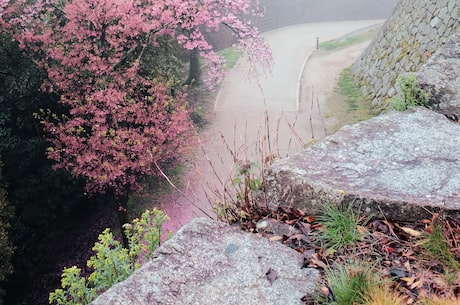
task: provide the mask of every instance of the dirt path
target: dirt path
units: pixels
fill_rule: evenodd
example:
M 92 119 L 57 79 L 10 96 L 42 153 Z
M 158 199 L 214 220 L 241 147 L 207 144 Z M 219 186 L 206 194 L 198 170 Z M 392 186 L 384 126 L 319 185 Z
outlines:
M 306 63 L 303 75 L 300 71 L 306 57 L 316 48 L 316 37 L 321 36 L 323 41 L 333 39 L 380 22 L 375 20 L 367 21 L 322 23 L 308 24 L 286 28 L 266 33 L 266 38 L 274 51 L 275 65 L 273 76 L 250 82 L 244 76 L 246 62 L 242 59 L 231 72 L 218 95 L 214 108 L 210 115 L 211 124 L 207 130 L 200 135 L 203 149 L 199 148 L 189 160 L 183 186 L 179 192 L 162 197 L 162 208 L 171 218 L 166 227 L 174 232 L 192 218 L 214 214 L 208 200 L 215 201 L 214 191 L 222 189 L 222 184 L 232 178 L 234 171 L 234 159 L 242 160 L 246 158 L 252 161 L 259 161 L 260 155 L 266 155 L 270 152 L 280 156 L 285 156 L 298 151 L 313 139 L 319 140 L 349 122 L 349 118 L 344 114 L 346 106 L 334 92 L 338 78 L 343 69 L 350 66 L 356 57 L 362 52 L 369 42 L 365 42 L 332 52 L 314 51 Z M 267 127 L 270 133 L 267 138 Z
M 327 135 L 333 134 L 344 125 L 348 124 L 352 124 L 356 122 L 351 115 L 347 113 L 348 106 L 344 97 L 337 92 L 336 88 L 341 74 L 344 69 L 350 67 L 354 61 L 364 50 L 369 45 L 370 41 L 366 41 L 333 51 L 322 51 L 314 52 L 306 64 L 304 74 L 302 80 L 301 94 L 303 107 L 310 108 L 310 112 L 300 109 L 312 115 L 314 124 L 311 127 L 308 119 L 308 130 L 313 131 L 310 135 L 311 138 L 320 139 Z

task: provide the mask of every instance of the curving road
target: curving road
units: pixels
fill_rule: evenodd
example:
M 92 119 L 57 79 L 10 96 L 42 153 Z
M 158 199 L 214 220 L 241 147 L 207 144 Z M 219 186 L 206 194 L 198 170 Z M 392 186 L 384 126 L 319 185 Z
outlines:
M 273 133 L 271 147 L 276 147 L 278 152 L 283 155 L 297 151 L 300 147 L 289 140 L 292 136 L 301 138 L 303 142 L 307 142 L 312 138 L 307 136 L 311 133 L 307 128 L 291 128 L 297 117 L 299 122 L 306 122 L 310 117 L 307 101 L 298 99 L 299 91 L 299 79 L 303 73 L 302 68 L 307 57 L 316 47 L 316 39 L 323 41 L 331 40 L 361 29 L 381 24 L 383 20 L 364 20 L 358 21 L 313 23 L 287 27 L 265 33 L 265 37 L 272 49 L 275 64 L 272 75 L 259 77 L 259 81 L 248 79 L 246 75 L 248 63 L 244 60 L 240 60 L 234 69 L 230 72 L 219 93 L 214 106 L 216 117 L 214 127 L 224 133 L 229 141 L 233 142 L 233 135 L 229 132 L 229 126 L 237 126 L 231 129 L 239 138 L 243 133 L 245 141 L 256 141 L 254 135 L 265 122 L 264 109 L 268 111 L 270 133 Z M 319 126 L 321 122 L 312 122 L 313 126 Z M 278 133 L 277 142 L 273 143 Z M 288 147 L 290 142 L 292 147 Z
M 200 209 L 210 210 L 207 194 L 211 194 L 214 189 L 222 189 L 221 182 L 230 180 L 234 172 L 234 157 L 240 160 L 247 159 L 260 162 L 261 151 L 265 155 L 271 153 L 282 156 L 298 151 L 313 138 L 318 139 L 318 135 L 313 136 L 312 127 L 323 129 L 324 119 L 319 110 L 313 110 L 309 101 L 312 97 L 298 98 L 303 66 L 309 54 L 316 49 L 316 37 L 325 42 L 365 28 L 381 24 L 383 20 L 363 20 L 358 21 L 315 23 L 292 26 L 266 32 L 264 36 L 272 48 L 275 63 L 272 75 L 259 77 L 259 80 L 248 80 L 246 73 L 248 63 L 242 58 L 229 74 L 217 96 L 211 116 L 211 125 L 201 136 L 204 154 L 200 148 L 195 156 L 183 190 L 184 196 L 174 196 L 164 208 L 172 220 L 166 227 L 174 231 L 193 217 L 204 215 Z M 317 71 L 305 71 L 311 79 Z M 304 94 L 313 95 L 305 90 Z

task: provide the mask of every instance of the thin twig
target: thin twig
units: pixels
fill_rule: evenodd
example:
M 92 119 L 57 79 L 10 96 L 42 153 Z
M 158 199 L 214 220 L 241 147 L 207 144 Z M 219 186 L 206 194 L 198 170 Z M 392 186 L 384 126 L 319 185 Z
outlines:
M 213 219 L 213 217 L 208 214 L 205 210 L 200 207 L 184 193 L 176 186 L 164 172 L 155 160 L 154 164 L 161 174 L 172 187 L 182 196 L 195 207 L 199 209 L 202 213 L 211 219 Z

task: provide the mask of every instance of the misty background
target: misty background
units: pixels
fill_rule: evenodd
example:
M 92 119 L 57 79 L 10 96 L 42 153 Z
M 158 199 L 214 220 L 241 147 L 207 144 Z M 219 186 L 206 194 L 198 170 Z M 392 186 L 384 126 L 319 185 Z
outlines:
M 315 22 L 340 21 L 374 19 L 385 19 L 390 16 L 399 1 L 397 0 L 260 0 L 261 6 L 265 7 L 265 17 L 254 19 L 253 22 L 260 31 L 263 32 L 286 26 Z M 212 44 L 216 50 L 220 50 L 229 47 L 236 42 L 236 38 L 232 35 L 232 31 L 222 26 L 217 33 L 208 33 L 207 38 Z
M 313 22 L 332 21 L 357 20 L 370 19 L 385 19 L 390 16 L 399 1 L 397 0 L 260 0 L 261 5 L 266 8 L 266 13 L 264 19 L 254 20 L 260 31 L 265 31 L 285 26 L 303 23 Z

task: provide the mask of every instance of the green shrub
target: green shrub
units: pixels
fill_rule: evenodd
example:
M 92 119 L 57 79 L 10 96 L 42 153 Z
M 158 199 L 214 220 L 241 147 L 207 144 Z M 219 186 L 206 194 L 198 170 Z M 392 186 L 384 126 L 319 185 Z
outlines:
M 423 89 L 419 88 L 417 84 L 417 80 L 415 74 L 409 74 L 404 76 L 398 77 L 397 81 L 397 87 L 399 90 L 398 94 L 390 100 L 390 107 L 397 111 L 406 111 L 409 107 L 420 106 L 427 107 L 429 96 Z
M 64 269 L 61 279 L 61 289 L 57 289 L 49 294 L 49 303 L 61 305 L 81 305 L 88 304 L 100 294 L 116 283 L 123 281 L 137 269 L 146 260 L 150 259 L 153 253 L 160 243 L 162 234 L 162 226 L 168 217 L 160 210 L 154 209 L 143 213 L 140 219 L 133 220 L 132 224 L 125 224 L 124 228 L 128 237 L 129 249 L 123 248 L 121 242 L 115 239 L 109 229 L 104 230 L 99 236 L 99 242 L 96 242 L 93 248 L 96 254 L 87 261 L 87 266 L 92 268 L 92 272 L 87 278 L 81 275 L 81 269 L 75 266 Z

